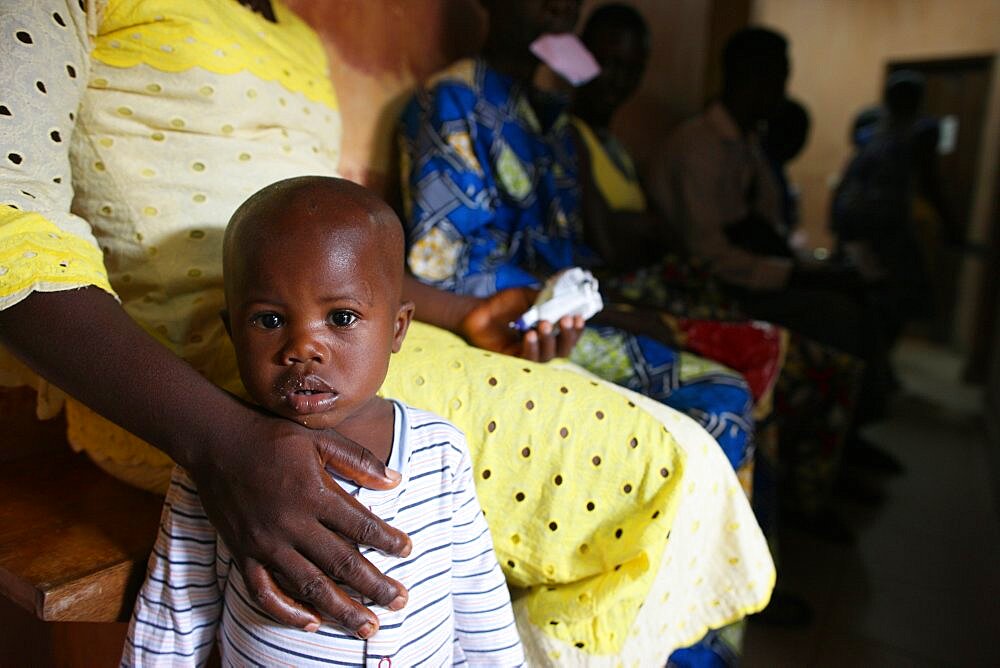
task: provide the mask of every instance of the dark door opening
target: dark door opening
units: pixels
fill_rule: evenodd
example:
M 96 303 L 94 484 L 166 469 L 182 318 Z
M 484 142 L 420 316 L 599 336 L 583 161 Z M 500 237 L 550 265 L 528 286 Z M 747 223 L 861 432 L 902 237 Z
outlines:
M 924 111 L 939 120 L 941 132 L 938 154 L 941 188 L 955 223 L 961 228 L 963 240 L 967 238 L 974 201 L 978 165 L 994 56 L 982 56 L 918 61 L 892 61 L 887 66 L 887 74 L 904 69 L 919 72 L 926 81 Z M 967 244 L 958 250 L 943 243 L 943 235 L 933 216 L 920 215 L 928 209 L 918 206 L 916 218 L 921 245 L 932 281 L 932 295 L 936 317 L 915 332 L 940 343 L 955 344 L 955 322 L 959 308 L 975 308 L 975 295 L 960 295 L 960 277 L 964 261 L 983 261 L 986 249 Z

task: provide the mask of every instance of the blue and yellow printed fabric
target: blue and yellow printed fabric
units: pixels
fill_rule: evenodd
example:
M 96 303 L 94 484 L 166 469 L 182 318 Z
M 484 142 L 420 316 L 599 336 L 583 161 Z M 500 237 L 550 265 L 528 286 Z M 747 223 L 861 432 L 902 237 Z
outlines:
M 408 223 L 408 267 L 420 280 L 455 292 L 485 296 L 506 288 L 536 284 L 559 268 L 594 265 L 597 257 L 583 245 L 579 213 L 579 188 L 568 118 L 558 100 L 531 98 L 522 86 L 478 60 L 463 60 L 439 75 L 407 105 L 401 124 L 404 193 Z

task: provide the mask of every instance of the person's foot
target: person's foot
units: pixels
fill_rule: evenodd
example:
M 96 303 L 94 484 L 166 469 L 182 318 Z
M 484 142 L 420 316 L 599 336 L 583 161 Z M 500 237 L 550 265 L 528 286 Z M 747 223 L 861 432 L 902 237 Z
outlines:
M 786 628 L 802 628 L 811 624 L 814 618 L 814 613 L 809 603 L 797 595 L 779 590 L 775 590 L 768 605 L 764 610 L 749 617 L 750 621 L 767 625 Z
M 862 438 L 856 436 L 847 446 L 844 451 L 844 459 L 843 464 L 848 467 L 852 466 L 862 468 L 885 475 L 900 475 L 905 472 L 905 468 L 901 461 L 894 455 Z

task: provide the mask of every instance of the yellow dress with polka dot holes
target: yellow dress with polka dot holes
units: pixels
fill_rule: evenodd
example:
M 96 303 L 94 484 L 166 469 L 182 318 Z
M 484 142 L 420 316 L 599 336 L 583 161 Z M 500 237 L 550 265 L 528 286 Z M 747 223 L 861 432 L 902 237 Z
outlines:
M 9 206 L 0 206 L 0 306 L 4 305 L 3 297 L 9 296 L 18 298 L 27 290 L 53 291 L 81 285 L 96 285 L 111 294 L 112 290 L 104 270 L 100 249 L 73 235 L 68 234 L 35 212 L 24 212 Z
M 663 425 L 626 398 L 611 391 L 602 383 L 570 371 L 472 348 L 457 337 L 415 322 L 400 353 L 393 357 L 383 394 L 437 412 L 457 424 L 469 437 L 478 495 L 490 527 L 498 558 L 510 585 L 524 589 L 532 622 L 546 632 L 594 653 L 611 653 L 623 641 L 651 585 L 662 556 L 684 476 L 684 456 Z

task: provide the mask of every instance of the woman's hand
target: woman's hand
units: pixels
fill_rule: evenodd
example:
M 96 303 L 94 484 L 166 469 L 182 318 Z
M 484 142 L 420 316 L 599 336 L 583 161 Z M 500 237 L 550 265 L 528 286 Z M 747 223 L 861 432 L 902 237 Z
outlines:
M 471 344 L 484 349 L 511 355 L 538 362 L 546 362 L 555 357 L 568 357 L 579 339 L 584 325 L 583 317 L 577 316 L 565 316 L 558 323 L 558 330 L 548 321 L 540 321 L 536 327 L 523 334 L 509 325 L 515 321 L 532 306 L 538 293 L 536 289 L 524 287 L 503 290 L 476 303 L 467 313 L 459 325 L 459 333 Z
M 230 550 L 255 602 L 272 617 L 285 624 L 309 630 L 319 627 L 318 610 L 364 638 L 378 630 L 378 617 L 343 591 L 336 582 L 345 582 L 373 602 L 397 611 L 407 603 L 407 592 L 400 582 L 384 576 L 358 552 L 358 543 L 401 556 L 408 556 L 412 545 L 405 534 L 385 524 L 332 480 L 326 469 L 371 489 L 388 489 L 399 483 L 399 474 L 390 470 L 366 449 L 333 431 L 308 430 L 290 421 L 252 412 L 244 430 L 221 441 L 187 470 L 196 483 L 207 515 Z

